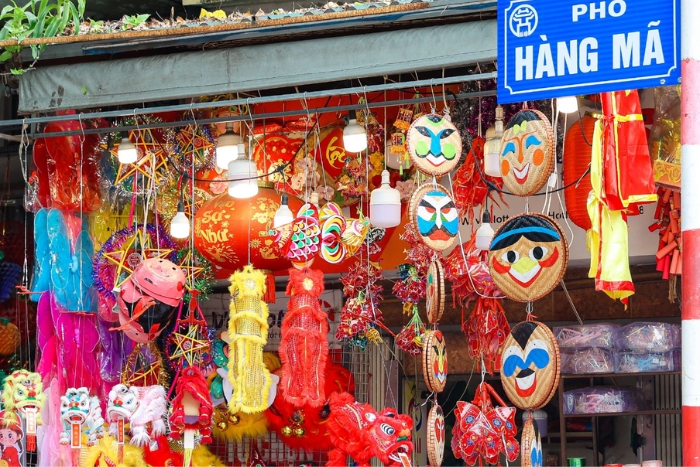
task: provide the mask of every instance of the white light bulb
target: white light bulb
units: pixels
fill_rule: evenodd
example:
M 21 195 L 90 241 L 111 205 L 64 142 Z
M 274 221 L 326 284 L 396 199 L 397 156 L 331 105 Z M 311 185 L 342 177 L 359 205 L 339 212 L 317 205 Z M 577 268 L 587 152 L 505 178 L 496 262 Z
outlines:
M 486 141 L 484 145 L 484 171 L 486 175 L 499 178 L 501 177 L 499 152 L 500 152 L 501 139 L 496 136 L 496 126 L 492 125 L 486 132 Z
M 358 153 L 367 149 L 367 137 L 365 129 L 356 121 L 356 112 L 353 110 L 349 110 L 349 122 L 343 131 L 343 140 L 345 151 L 352 153 Z
M 239 146 L 242 142 L 241 136 L 233 132 L 232 127 L 232 122 L 227 122 L 226 131 L 218 137 L 216 149 L 216 164 L 220 169 L 225 170 L 228 168 L 228 164 L 238 158 L 240 153 Z
M 231 197 L 242 199 L 254 197 L 258 192 L 257 175 L 257 168 L 255 162 L 248 159 L 239 159 L 229 163 L 227 177 L 229 179 L 228 186 L 228 192 Z
M 394 153 L 389 150 L 386 155 L 386 166 L 393 169 L 398 170 L 403 166 L 403 169 L 406 170 L 411 167 L 411 163 L 410 159 L 404 160 L 401 159 L 401 155 Z
M 398 226 L 401 221 L 401 196 L 399 190 L 390 187 L 390 173 L 386 169 L 382 173 L 382 185 L 371 192 L 370 205 L 370 221 L 373 226 L 384 228 L 389 228 Z
M 294 220 L 294 216 L 291 210 L 288 205 L 288 194 L 283 194 L 281 198 L 281 202 L 280 206 L 276 212 L 273 221 L 273 228 L 277 229 L 278 228 L 293 221 Z
M 118 150 L 117 148 L 118 159 L 121 164 L 131 164 L 137 161 L 138 155 L 136 146 L 132 143 L 128 137 L 126 137 L 121 140 Z
M 482 219 L 482 223 L 476 233 L 476 238 L 475 245 L 477 249 L 484 251 L 490 250 L 490 245 L 493 239 L 494 235 L 494 231 L 490 224 L 490 216 L 488 211 L 485 211 Z
M 578 111 L 578 101 L 576 97 L 561 97 L 556 99 L 557 107 L 558 112 L 563 113 L 573 113 Z
M 178 204 L 178 212 L 174 217 L 171 222 L 170 229 L 170 233 L 173 238 L 183 239 L 189 237 L 190 231 L 190 222 L 185 213 L 184 212 L 184 206 L 182 200 Z

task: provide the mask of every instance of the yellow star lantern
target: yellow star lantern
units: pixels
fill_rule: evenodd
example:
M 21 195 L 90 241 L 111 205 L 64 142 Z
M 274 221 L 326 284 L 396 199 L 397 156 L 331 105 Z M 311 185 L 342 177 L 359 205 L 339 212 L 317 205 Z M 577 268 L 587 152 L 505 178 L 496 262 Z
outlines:
M 186 320 L 179 320 L 176 326 L 176 331 L 171 334 L 170 338 L 174 348 L 169 358 L 172 361 L 179 361 L 178 367 L 182 368 L 199 365 L 202 361 L 205 354 L 209 352 L 210 344 L 208 340 L 202 337 L 203 331 L 207 324 L 205 320 L 200 319 L 196 319 L 194 310 L 190 312 Z M 187 328 L 184 333 L 180 332 L 180 328 Z
M 119 289 L 132 275 L 136 267 L 140 264 L 143 259 L 154 258 L 167 258 L 173 250 L 171 249 L 153 248 L 151 236 L 144 233 L 143 229 L 136 229 L 136 232 L 124 243 L 120 249 L 110 252 L 104 252 L 103 255 L 108 262 L 116 266 L 114 289 Z

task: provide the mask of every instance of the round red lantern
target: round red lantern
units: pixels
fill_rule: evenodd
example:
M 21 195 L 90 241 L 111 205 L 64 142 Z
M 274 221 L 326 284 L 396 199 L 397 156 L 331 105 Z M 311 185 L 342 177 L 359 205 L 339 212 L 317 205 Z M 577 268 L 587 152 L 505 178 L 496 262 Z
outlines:
M 250 263 L 256 268 L 274 272 L 292 267 L 290 261 L 278 251 L 274 236 L 267 234 L 273 227 L 273 218 L 280 205 L 281 194 L 267 186 L 260 186 L 257 196 L 247 199 L 238 199 L 231 197 L 225 192 L 205 202 L 196 213 L 194 225 L 194 243 L 196 248 L 212 265 L 217 278 L 228 278 L 232 272 Z M 303 203 L 298 198 L 289 195 L 289 207 L 293 213 L 297 213 Z
M 563 159 L 564 184 L 567 188 L 564 191 L 566 209 L 570 218 L 574 224 L 585 230 L 591 229 L 591 223 L 587 209 L 588 195 L 592 188 L 590 178 L 590 173 L 586 174 L 579 183 L 576 183 L 588 169 L 591 161 L 591 146 L 587 143 L 592 143 L 594 127 L 597 119 L 590 115 L 586 114 L 581 121 L 573 124 L 567 131 Z

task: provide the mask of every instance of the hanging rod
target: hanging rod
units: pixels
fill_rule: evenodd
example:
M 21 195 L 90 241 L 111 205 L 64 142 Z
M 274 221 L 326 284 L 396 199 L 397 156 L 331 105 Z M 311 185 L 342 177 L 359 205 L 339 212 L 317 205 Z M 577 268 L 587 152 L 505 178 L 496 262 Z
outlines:
M 441 78 L 418 80 L 410 82 L 387 83 L 376 85 L 338 89 L 288 94 L 273 96 L 242 98 L 213 102 L 203 102 L 146 108 L 136 108 L 129 110 L 119 110 L 99 112 L 84 114 L 71 114 L 54 116 L 36 117 L 0 121 L 0 128 L 9 127 L 21 127 L 26 124 L 72 121 L 82 118 L 86 119 L 128 117 L 149 114 L 177 111 L 198 110 L 231 106 L 270 103 L 275 102 L 338 96 L 352 94 L 363 94 L 375 92 L 411 88 L 416 88 L 447 84 L 452 84 L 496 78 L 496 72 Z M 235 121 L 233 118 L 224 121 Z
M 47 138 L 93 134 L 101 134 L 125 131 L 176 127 L 192 125 L 194 120 L 182 120 L 174 122 L 158 122 L 116 127 L 112 126 L 103 128 L 90 128 L 83 131 L 77 130 L 72 131 L 41 133 L 28 133 L 27 138 Z M 308 114 L 325 113 L 381 107 L 389 107 L 422 103 L 433 102 L 433 97 L 427 97 L 404 99 L 399 100 L 370 102 L 366 104 L 353 104 L 340 106 L 312 108 L 308 110 Z M 244 121 L 279 118 L 292 116 L 307 115 L 307 111 L 303 109 L 295 110 L 257 114 L 253 115 L 231 116 L 197 119 L 196 124 L 206 124 L 239 121 Z M 445 98 L 449 101 L 456 99 L 461 99 L 490 96 L 495 95 L 496 90 L 455 94 L 448 94 Z M 93 118 L 92 114 L 81 114 L 83 119 L 88 120 Z M 436 101 L 442 100 L 442 96 L 435 97 Z

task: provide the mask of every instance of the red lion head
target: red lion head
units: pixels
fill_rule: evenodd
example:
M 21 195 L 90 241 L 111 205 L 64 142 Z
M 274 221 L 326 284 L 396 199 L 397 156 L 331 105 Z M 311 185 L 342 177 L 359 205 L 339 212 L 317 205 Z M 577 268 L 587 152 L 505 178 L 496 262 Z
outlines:
M 413 425 L 411 417 L 399 414 L 395 409 L 384 409 L 381 413 L 377 413 L 369 404 L 359 404 L 349 393 L 332 394 L 330 401 L 331 412 L 328 423 L 329 431 L 334 448 L 329 454 L 328 467 L 334 467 L 345 464 L 345 458 L 348 454 L 362 467 L 370 466 L 369 462 L 372 457 L 377 457 L 385 466 L 410 466 L 413 449 L 411 433 Z

